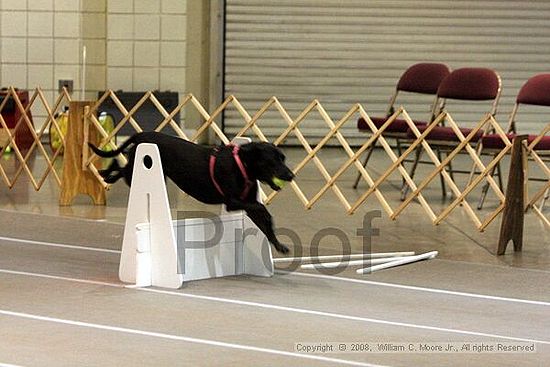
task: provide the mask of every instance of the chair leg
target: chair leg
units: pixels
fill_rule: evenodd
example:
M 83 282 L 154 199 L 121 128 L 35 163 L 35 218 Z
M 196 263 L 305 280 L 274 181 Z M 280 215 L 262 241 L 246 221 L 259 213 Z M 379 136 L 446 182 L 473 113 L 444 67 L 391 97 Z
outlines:
M 452 165 L 452 161 L 453 160 L 449 161 L 448 166 L 447 172 L 448 172 L 451 179 L 455 184 L 456 186 L 456 182 L 454 176 L 454 171 Z M 450 191 L 451 197 L 452 199 L 454 196 L 454 195 L 452 191 Z M 449 151 L 446 151 L 446 155 L 448 156 L 449 155 Z
M 540 204 L 539 209 L 541 212 L 544 208 L 546 200 L 547 201 L 550 196 L 550 188 L 548 189 L 547 189 Z
M 497 175 L 499 187 L 502 192 L 503 190 L 503 182 L 500 163 L 499 161 L 496 167 L 497 171 Z M 496 156 L 497 155 L 493 156 L 496 157 Z
M 400 139 L 396 138 L 396 147 L 398 152 L 398 156 L 399 158 L 402 154 L 403 150 L 402 148 Z M 405 180 L 403 177 L 402 181 L 402 185 L 404 185 L 406 181 Z
M 363 167 L 367 167 L 366 166 L 374 150 L 375 146 L 375 144 L 373 144 L 368 150 L 363 163 L 362 164 Z M 354 183 L 353 188 L 356 189 L 357 189 L 361 176 L 361 172 L 359 172 Z
M 422 154 L 422 150 L 423 150 L 421 146 L 420 146 L 416 149 L 415 154 L 415 159 L 411 168 L 409 175 L 411 179 L 413 178 Z M 409 186 L 405 181 L 402 186 L 401 193 L 401 201 L 405 201 L 409 188 Z
M 482 189 L 482 192 L 480 196 L 477 208 L 479 210 L 481 210 L 483 206 L 485 200 L 489 187 L 489 183 L 485 183 Z
M 482 192 L 480 196 L 477 208 L 479 210 L 483 209 L 482 208 L 488 192 L 489 187 L 489 183 L 487 181 L 482 188 Z M 499 182 L 499 186 L 502 191 L 502 180 L 500 166 L 500 161 L 496 166 L 491 169 L 487 175 L 491 177 L 494 176 L 495 170 L 497 171 L 497 175 Z M 493 160 L 496 156 L 496 153 L 493 157 Z
M 395 141 L 396 139 L 396 147 L 398 152 L 398 156 L 401 156 L 402 154 L 402 148 L 401 144 L 400 139 L 396 138 Z
M 468 187 L 470 185 L 474 178 L 474 175 L 476 171 L 476 166 L 475 162 L 472 162 L 472 166 L 467 183 L 466 187 Z M 476 143 L 476 147 L 475 151 L 478 157 L 481 159 L 483 146 L 482 147 L 481 140 Z
M 445 181 L 443 175 L 444 174 L 440 174 L 440 180 L 442 192 L 442 197 L 445 198 L 446 198 L 446 188 Z M 442 161 L 442 157 L 441 150 L 439 147 L 436 147 L 438 160 L 441 162 Z

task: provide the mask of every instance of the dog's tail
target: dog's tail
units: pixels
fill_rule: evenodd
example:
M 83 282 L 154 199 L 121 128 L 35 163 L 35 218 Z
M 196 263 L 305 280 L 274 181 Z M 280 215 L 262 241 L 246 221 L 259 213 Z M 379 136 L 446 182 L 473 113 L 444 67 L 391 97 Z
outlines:
M 115 157 L 123 152 L 127 147 L 135 142 L 135 135 L 125 141 L 121 146 L 114 150 L 110 151 L 104 151 L 100 149 L 91 143 L 88 143 L 89 147 L 91 148 L 94 153 L 101 157 L 106 158 L 110 158 Z

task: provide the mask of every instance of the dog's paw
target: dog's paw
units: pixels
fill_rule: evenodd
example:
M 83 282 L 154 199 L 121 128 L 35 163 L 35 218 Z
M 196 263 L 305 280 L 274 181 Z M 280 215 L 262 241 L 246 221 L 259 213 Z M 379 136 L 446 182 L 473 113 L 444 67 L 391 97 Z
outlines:
M 290 250 L 289 249 L 286 245 L 280 244 L 275 245 L 275 247 L 276 251 L 282 254 L 288 254 Z

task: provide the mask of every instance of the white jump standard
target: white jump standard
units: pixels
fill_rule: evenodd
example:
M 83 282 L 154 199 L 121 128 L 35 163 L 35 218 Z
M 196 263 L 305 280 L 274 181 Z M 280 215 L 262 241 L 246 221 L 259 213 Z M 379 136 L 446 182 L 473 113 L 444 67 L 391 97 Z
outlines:
M 267 239 L 263 234 L 242 211 L 221 214 L 215 222 L 207 218 L 195 218 L 173 221 L 170 210 L 159 151 L 155 144 L 140 144 L 137 148 L 128 205 L 119 270 L 120 280 L 140 287 L 155 286 L 170 288 L 178 288 L 186 281 L 233 275 L 246 274 L 269 277 L 273 275 L 273 264 L 271 248 Z

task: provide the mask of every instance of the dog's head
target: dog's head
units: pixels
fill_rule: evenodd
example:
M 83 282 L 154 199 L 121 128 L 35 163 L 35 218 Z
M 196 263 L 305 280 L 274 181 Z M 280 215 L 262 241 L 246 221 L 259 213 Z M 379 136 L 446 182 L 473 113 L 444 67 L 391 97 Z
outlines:
M 262 182 L 266 183 L 273 189 L 278 191 L 282 188 L 285 182 L 290 182 L 294 177 L 294 173 L 285 165 L 285 156 L 279 148 L 272 144 L 263 142 L 261 143 L 250 143 L 241 146 L 240 151 L 241 158 L 245 164 L 250 176 L 252 176 Z

